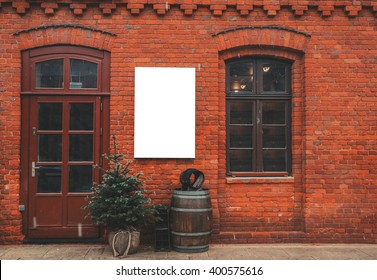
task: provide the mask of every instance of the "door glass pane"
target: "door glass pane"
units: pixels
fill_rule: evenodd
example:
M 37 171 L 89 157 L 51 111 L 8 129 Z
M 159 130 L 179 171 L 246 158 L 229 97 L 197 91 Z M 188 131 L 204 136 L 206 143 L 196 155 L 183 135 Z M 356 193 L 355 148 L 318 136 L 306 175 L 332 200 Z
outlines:
M 38 118 L 38 129 L 41 130 L 62 130 L 62 103 L 39 103 Z
M 98 77 L 97 71 L 98 65 L 97 63 L 89 62 L 84 60 L 76 59 L 70 59 L 70 89 L 81 88 L 97 88 L 97 75 Z
M 70 166 L 69 169 L 69 192 L 91 192 L 92 182 L 92 172 L 93 168 L 90 164 L 89 166 Z
M 62 167 L 60 166 L 40 166 L 37 172 L 38 176 L 37 191 L 39 193 L 60 193 L 61 191 L 61 175 Z
M 263 167 L 264 171 L 286 171 L 286 150 L 280 149 L 276 149 L 272 150 L 264 150 L 263 153 Z
M 252 124 L 253 122 L 252 118 L 253 112 L 253 103 L 251 102 L 233 102 L 231 103 L 230 104 L 230 124 Z
M 236 93 L 242 91 L 253 91 L 254 75 L 254 68 L 253 63 L 247 62 L 248 63 L 245 62 L 241 63 L 234 63 L 230 65 L 229 70 L 229 90 L 232 92 Z
M 264 102 L 263 105 L 263 124 L 286 124 L 286 103 L 284 102 Z
M 284 127 L 264 127 L 263 130 L 263 147 L 266 148 L 285 148 L 286 146 L 286 128 Z
M 42 62 L 36 63 L 36 88 L 62 88 L 64 87 L 63 82 L 63 59 L 53 59 L 55 60 L 50 60 Z
M 230 143 L 229 143 L 231 148 L 251 148 L 253 143 L 252 140 L 252 126 L 234 126 L 234 125 L 230 127 Z
M 93 135 L 89 134 L 90 135 L 78 134 L 71 134 L 69 137 L 69 161 L 92 161 L 93 159 Z
M 252 158 L 253 150 L 249 149 L 240 149 L 238 150 L 234 149 L 236 150 L 231 150 L 229 151 L 230 163 L 230 171 L 233 172 L 248 172 L 253 171 L 252 168 Z
M 263 91 L 276 92 L 282 92 L 286 91 L 286 68 L 284 64 L 278 63 L 265 63 L 262 65 L 263 83 Z
M 58 134 L 42 134 L 38 135 L 38 161 L 41 162 L 58 162 L 62 161 L 62 135 Z
M 93 130 L 93 104 L 91 103 L 74 103 L 70 104 L 70 130 Z

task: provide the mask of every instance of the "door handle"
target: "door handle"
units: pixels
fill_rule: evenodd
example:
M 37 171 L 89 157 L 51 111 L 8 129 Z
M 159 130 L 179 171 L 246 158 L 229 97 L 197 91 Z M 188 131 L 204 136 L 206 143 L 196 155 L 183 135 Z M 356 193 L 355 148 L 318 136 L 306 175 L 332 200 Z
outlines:
M 40 167 L 35 165 L 35 162 L 32 162 L 32 167 L 31 174 L 32 172 L 31 176 L 34 177 L 35 177 L 35 170 L 39 169 Z

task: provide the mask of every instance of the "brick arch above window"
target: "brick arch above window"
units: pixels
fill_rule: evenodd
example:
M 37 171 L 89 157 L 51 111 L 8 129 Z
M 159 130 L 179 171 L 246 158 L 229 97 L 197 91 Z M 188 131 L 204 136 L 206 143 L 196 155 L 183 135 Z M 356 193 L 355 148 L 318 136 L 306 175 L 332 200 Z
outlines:
M 290 28 L 275 26 L 243 26 L 225 30 L 212 35 L 217 43 L 219 52 L 248 46 L 265 47 L 277 47 L 304 53 L 305 51 L 311 36 L 309 34 Z
M 45 25 L 21 30 L 13 34 L 17 41 L 20 50 L 23 50 L 52 45 L 78 45 L 102 50 L 111 51 L 116 34 L 101 30 L 90 28 L 85 26 L 69 24 L 63 25 Z

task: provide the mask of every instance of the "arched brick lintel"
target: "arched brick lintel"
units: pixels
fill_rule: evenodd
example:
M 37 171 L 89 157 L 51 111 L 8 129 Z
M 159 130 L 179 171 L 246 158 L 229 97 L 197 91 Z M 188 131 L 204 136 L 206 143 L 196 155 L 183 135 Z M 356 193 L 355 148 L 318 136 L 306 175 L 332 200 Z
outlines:
M 101 50 L 111 51 L 114 40 L 116 36 L 115 34 L 108 32 L 77 25 L 51 25 L 49 26 L 41 26 L 22 30 L 13 34 L 17 41 L 20 50 L 32 49 L 33 48 L 51 45 L 56 45 L 63 44 L 84 46 Z
M 278 47 L 298 51 L 304 53 L 309 40 L 311 36 L 306 33 L 298 31 L 294 29 L 277 26 L 246 26 L 242 27 L 239 27 L 222 31 L 212 35 L 217 42 L 219 52 L 236 48 L 248 46 L 263 46 Z

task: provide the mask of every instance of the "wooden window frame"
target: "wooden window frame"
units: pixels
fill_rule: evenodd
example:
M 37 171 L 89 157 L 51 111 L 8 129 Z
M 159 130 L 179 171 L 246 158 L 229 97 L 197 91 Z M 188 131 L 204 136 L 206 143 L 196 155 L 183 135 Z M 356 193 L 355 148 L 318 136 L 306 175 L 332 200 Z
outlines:
M 21 94 L 36 94 L 41 95 L 45 94 L 50 95 L 68 95 L 72 94 L 95 95 L 110 95 L 110 55 L 108 52 L 82 47 L 61 45 L 63 46 L 58 46 L 46 47 L 28 50 L 22 53 L 22 60 L 23 64 L 22 69 L 22 77 Z M 98 64 L 97 71 L 97 88 L 69 88 L 70 68 L 70 59 L 79 59 Z M 63 74 L 64 88 L 36 88 L 36 63 L 55 59 L 63 59 Z
M 226 129 L 227 133 L 226 140 L 226 172 L 227 176 L 236 177 L 283 177 L 292 175 L 292 146 L 291 131 L 292 127 L 291 114 L 292 109 L 291 106 L 292 95 L 291 90 L 291 79 L 292 63 L 286 60 L 266 58 L 262 57 L 252 57 L 250 58 L 244 58 L 234 59 L 226 62 Z M 264 102 L 276 102 L 284 102 L 286 105 L 286 125 L 285 123 L 286 131 L 286 163 L 285 161 L 286 170 L 282 171 L 263 171 L 263 125 L 261 121 L 262 116 L 262 107 Z M 252 124 L 252 137 L 253 141 L 252 148 L 244 148 L 253 150 L 252 161 L 252 171 L 232 171 L 230 164 L 230 133 L 230 105 L 233 102 L 247 102 L 252 104 Z M 230 89 L 230 67 L 238 63 L 253 63 L 254 70 L 253 91 L 244 91 L 240 90 L 236 92 Z M 285 83 L 285 91 L 263 91 L 263 80 L 262 65 L 266 63 L 273 63 L 277 62 L 284 65 L 286 70 Z M 244 149 L 242 148 L 233 148 L 236 149 Z

